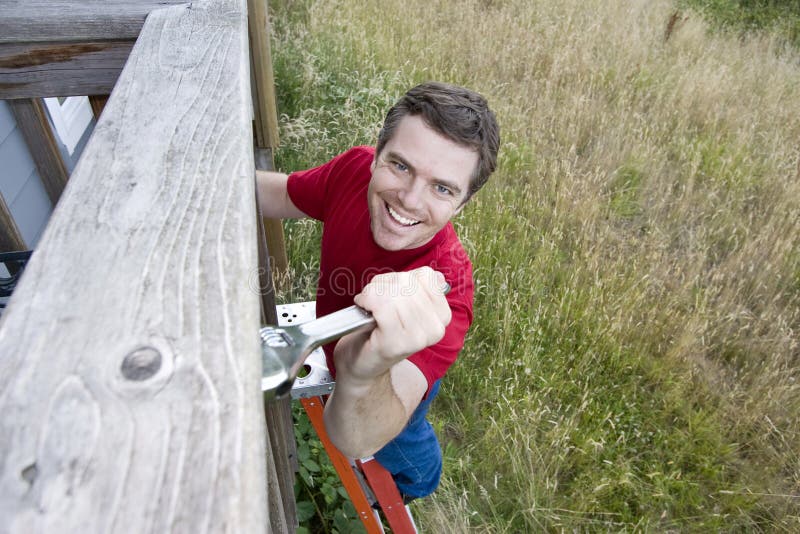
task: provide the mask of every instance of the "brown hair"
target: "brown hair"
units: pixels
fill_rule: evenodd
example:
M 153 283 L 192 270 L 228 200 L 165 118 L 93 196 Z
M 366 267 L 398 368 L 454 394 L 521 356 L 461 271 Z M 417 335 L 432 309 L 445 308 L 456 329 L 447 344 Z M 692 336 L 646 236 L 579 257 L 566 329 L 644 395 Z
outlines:
M 442 135 L 459 144 L 475 150 L 479 157 L 476 165 L 464 203 L 485 184 L 491 174 L 496 168 L 500 140 L 499 129 L 493 112 L 489 109 L 487 101 L 480 94 L 465 88 L 440 82 L 427 82 L 410 89 L 388 112 L 377 140 L 376 155 L 380 152 L 393 135 L 396 128 L 405 115 L 421 116 L 426 124 Z

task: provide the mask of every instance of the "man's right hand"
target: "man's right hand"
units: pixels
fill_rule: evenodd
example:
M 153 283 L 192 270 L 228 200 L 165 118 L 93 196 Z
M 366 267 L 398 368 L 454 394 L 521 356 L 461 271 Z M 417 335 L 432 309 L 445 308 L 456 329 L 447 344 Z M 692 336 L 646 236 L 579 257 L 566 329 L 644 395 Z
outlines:
M 356 358 L 344 363 L 351 379 L 371 379 L 384 373 L 397 363 L 441 340 L 451 319 L 451 311 L 444 294 L 446 283 L 443 275 L 429 267 L 423 267 L 410 271 L 376 275 L 353 300 L 356 304 L 371 312 L 376 322 L 376 327 L 370 332 Z M 337 370 L 340 364 L 337 360 Z

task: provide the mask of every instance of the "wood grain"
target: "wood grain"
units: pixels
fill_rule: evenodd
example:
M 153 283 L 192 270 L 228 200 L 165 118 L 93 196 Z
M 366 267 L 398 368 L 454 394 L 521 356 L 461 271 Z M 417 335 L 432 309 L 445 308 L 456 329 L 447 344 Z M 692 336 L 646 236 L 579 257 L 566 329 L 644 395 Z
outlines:
M 135 40 L 139 34 L 146 17 L 153 10 L 169 5 L 190 4 L 187 0 L 0 0 L 0 43 L 65 41 L 116 40 Z
M 102 41 L 0 44 L 0 98 L 4 99 L 85 95 L 90 94 L 106 94 L 111 92 L 126 62 L 134 43 L 134 39 L 127 41 Z
M 266 432 L 260 383 L 259 296 L 247 283 L 257 266 L 253 159 L 245 0 L 217 0 L 153 10 L 34 255 L 0 323 L 0 532 L 271 532 L 267 511 Z
M 16 99 L 8 102 L 10 108 L 32 156 L 43 184 L 53 206 L 57 204 L 69 177 L 69 174 L 64 163 L 55 138 L 46 115 L 44 104 L 40 99 Z
M 285 526 L 293 532 L 298 525 L 296 504 L 293 498 L 285 498 L 284 496 L 293 495 L 294 480 L 298 467 L 290 399 L 270 402 L 265 405 L 265 413 L 269 435 L 268 446 L 270 452 L 267 456 L 268 463 L 272 460 L 279 492 L 270 492 L 268 504 L 271 520 L 276 517 L 285 518 Z M 278 318 L 275 303 L 274 286 L 270 270 L 270 259 L 266 236 L 258 202 L 256 202 L 258 238 L 258 247 L 259 267 L 257 281 L 261 298 L 262 323 L 267 324 L 278 325 Z M 258 148 L 254 153 L 258 161 Z
M 267 4 L 266 0 L 248 0 L 249 20 L 248 18 L 250 36 L 254 103 L 255 131 L 258 148 L 276 148 L 279 144 L 278 124 L 270 41 L 270 35 Z

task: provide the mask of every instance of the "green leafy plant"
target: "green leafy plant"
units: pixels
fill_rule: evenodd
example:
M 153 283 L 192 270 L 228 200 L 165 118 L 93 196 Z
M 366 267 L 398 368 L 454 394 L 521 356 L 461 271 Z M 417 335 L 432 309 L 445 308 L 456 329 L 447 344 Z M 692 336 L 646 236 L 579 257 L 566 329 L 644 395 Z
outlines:
M 309 420 L 299 403 L 295 403 L 293 408 L 294 430 L 297 443 L 297 454 L 299 469 L 295 484 L 295 496 L 297 504 L 297 515 L 301 526 L 299 534 L 308 533 L 346 534 L 365 532 L 363 525 L 359 519 L 355 509 Z

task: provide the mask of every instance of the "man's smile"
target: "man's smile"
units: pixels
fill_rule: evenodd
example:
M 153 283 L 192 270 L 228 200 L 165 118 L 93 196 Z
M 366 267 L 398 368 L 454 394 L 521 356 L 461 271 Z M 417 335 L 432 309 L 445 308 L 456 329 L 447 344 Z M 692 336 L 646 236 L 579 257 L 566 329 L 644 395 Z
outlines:
M 393 220 L 404 226 L 413 226 L 418 224 L 421 222 L 418 220 L 410 219 L 405 217 L 401 215 L 396 211 L 387 203 L 385 203 L 387 211 Z

